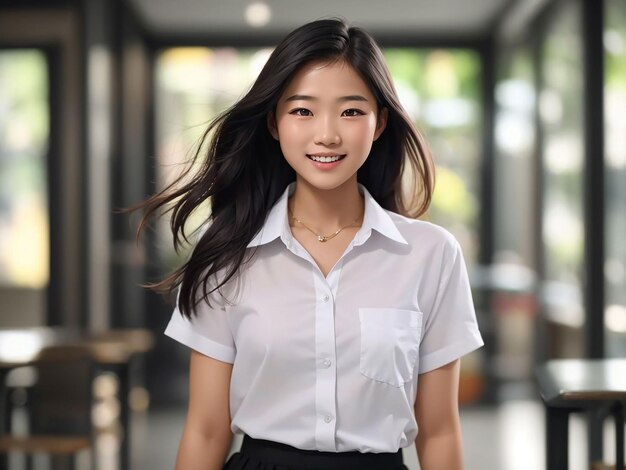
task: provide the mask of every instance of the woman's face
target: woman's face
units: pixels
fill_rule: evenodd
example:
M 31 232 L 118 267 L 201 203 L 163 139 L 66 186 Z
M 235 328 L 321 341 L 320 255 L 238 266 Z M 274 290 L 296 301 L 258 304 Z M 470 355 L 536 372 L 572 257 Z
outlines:
M 268 116 L 268 128 L 273 137 L 278 140 L 284 157 L 297 174 L 298 178 L 319 189 L 327 190 L 334 189 L 350 181 L 356 183 L 356 172 L 367 159 L 373 143 L 384 130 L 387 118 L 387 108 L 378 116 L 377 104 L 371 90 L 352 67 L 340 61 L 335 63 L 318 62 L 307 65 L 297 72 L 285 89 L 278 101 L 275 115 Z

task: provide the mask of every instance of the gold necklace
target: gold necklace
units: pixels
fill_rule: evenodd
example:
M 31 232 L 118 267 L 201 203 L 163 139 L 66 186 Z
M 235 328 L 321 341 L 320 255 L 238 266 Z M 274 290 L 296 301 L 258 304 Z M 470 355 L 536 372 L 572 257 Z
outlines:
M 350 224 L 340 228 L 332 234 L 327 236 L 322 235 L 317 233 L 305 224 L 292 213 L 291 209 L 289 209 L 289 213 L 292 218 L 297 222 L 304 226 L 308 230 L 316 236 L 319 242 L 325 242 L 333 238 L 339 234 L 342 230 L 351 226 L 355 224 L 360 218 L 359 216 L 350 223 Z

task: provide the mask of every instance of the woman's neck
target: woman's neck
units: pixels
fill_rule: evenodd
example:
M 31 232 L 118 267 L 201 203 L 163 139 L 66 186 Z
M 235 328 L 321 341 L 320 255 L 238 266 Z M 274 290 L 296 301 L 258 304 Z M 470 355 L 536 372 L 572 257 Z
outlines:
M 332 190 L 321 190 L 298 178 L 294 193 L 288 202 L 289 208 L 294 216 L 319 233 L 331 233 L 341 227 L 351 224 L 357 219 L 361 223 L 364 212 L 364 199 L 360 193 L 356 179 L 348 181 L 342 185 Z

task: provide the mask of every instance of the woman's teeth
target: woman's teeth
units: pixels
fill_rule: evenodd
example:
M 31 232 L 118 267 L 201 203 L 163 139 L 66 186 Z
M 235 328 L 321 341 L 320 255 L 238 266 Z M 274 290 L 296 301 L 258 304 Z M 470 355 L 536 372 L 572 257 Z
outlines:
M 307 155 L 309 158 L 315 161 L 324 163 L 328 163 L 337 161 L 344 157 L 346 155 L 338 155 L 330 157 L 322 157 L 311 155 Z

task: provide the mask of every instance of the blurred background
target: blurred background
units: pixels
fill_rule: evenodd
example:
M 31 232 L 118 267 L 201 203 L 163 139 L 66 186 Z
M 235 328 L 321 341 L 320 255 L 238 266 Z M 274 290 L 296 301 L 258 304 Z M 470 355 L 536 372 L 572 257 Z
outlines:
M 538 364 L 557 358 L 625 358 L 626 352 L 626 0 L 406 0 L 370 1 L 230 0 L 18 0 L 0 2 L 0 329 L 0 364 L 5 363 L 3 376 L 5 430 L 28 435 L 31 392 L 38 376 L 18 361 L 44 344 L 63 344 L 59 338 L 97 338 L 99 345 L 121 344 L 127 356 L 102 359 L 91 370 L 90 452 L 79 453 L 79 468 L 172 469 L 186 409 L 188 350 L 162 334 L 172 312 L 172 302 L 138 285 L 161 278 L 186 257 L 173 251 L 166 218 L 153 226 L 137 244 L 134 237 L 138 218 L 114 210 L 132 205 L 166 186 L 189 156 L 206 124 L 246 92 L 278 41 L 290 30 L 309 20 L 338 15 L 372 32 L 384 51 L 401 101 L 432 147 L 437 167 L 437 185 L 428 219 L 449 229 L 460 240 L 469 269 L 479 322 L 486 346 L 462 360 L 461 408 L 467 469 L 503 470 L 544 468 L 544 412 L 533 375 Z M 587 429 L 584 417 L 573 417 L 570 428 L 570 468 L 588 468 Z M 605 423 L 603 453 L 607 463 L 615 457 L 611 423 Z M 404 450 L 410 470 L 419 469 L 413 447 Z M 16 469 L 30 460 L 18 452 L 7 460 Z M 122 331 L 145 336 L 115 338 L 112 333 Z M 44 469 L 47 461 L 37 456 L 32 463 Z

